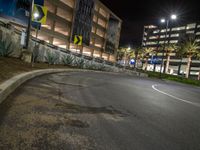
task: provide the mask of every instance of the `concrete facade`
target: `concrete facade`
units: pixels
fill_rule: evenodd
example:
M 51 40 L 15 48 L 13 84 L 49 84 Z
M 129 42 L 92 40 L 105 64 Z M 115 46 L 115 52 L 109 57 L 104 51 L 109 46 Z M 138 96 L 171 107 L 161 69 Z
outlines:
M 65 49 L 69 49 L 70 51 L 75 52 L 81 53 L 84 55 L 95 57 L 103 58 L 105 60 L 115 62 L 116 58 L 116 52 L 119 45 L 119 43 L 121 28 L 122 20 L 119 18 L 114 14 L 104 5 L 99 1 L 95 0 L 94 12 L 92 26 L 90 41 L 90 45 L 88 46 L 85 45 L 81 46 L 74 45 L 71 38 L 72 36 L 73 23 L 76 4 L 76 0 L 45 0 L 44 4 L 48 9 L 47 21 L 45 25 L 42 25 L 41 29 L 38 34 L 38 39 L 39 39 L 54 45 Z M 113 16 L 119 21 L 117 37 L 117 41 L 115 47 L 115 52 L 113 53 L 106 53 L 105 49 L 109 19 L 111 15 Z M 31 36 L 35 37 L 36 35 L 35 31 L 33 31 Z
M 157 52 L 157 57 L 161 59 L 163 54 L 162 55 L 163 47 L 164 43 L 169 44 L 178 44 L 183 42 L 189 38 L 191 37 L 196 40 L 196 42 L 200 44 L 200 22 L 196 22 L 196 23 L 183 24 L 178 26 L 173 25 L 169 26 L 168 30 L 167 32 L 165 26 L 160 27 L 153 25 L 149 25 L 144 27 L 144 32 L 143 36 L 142 45 L 143 47 L 152 48 Z M 171 54 L 170 67 L 169 65 L 170 73 L 173 74 L 177 75 L 185 74 L 186 65 L 188 60 L 187 57 L 181 59 L 175 52 Z M 193 57 L 192 62 L 190 70 L 190 76 L 198 76 L 200 68 L 200 62 L 197 58 Z M 160 72 L 160 65 L 158 64 L 156 68 L 156 71 Z M 151 65 L 148 66 L 149 70 L 151 70 L 156 66 Z M 164 60 L 166 63 L 166 54 L 164 54 Z

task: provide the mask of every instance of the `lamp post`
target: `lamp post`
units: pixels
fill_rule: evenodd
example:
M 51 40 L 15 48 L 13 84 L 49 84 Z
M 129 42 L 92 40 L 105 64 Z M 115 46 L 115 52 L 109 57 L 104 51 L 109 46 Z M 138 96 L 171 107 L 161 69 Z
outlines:
M 132 49 L 129 47 L 127 48 L 125 48 L 125 55 L 124 66 L 124 70 L 126 68 L 127 56 L 127 51 L 128 51 Z
M 167 19 L 163 18 L 159 21 L 163 24 L 165 23 L 166 24 L 165 29 L 166 30 L 165 35 L 165 39 L 162 52 L 162 60 L 160 70 L 160 79 L 162 76 L 162 69 L 164 65 L 164 54 L 166 46 L 167 43 L 168 45 L 169 41 L 170 40 L 166 40 L 169 38 L 168 33 L 169 26 L 170 20 L 175 20 L 177 19 L 177 15 L 173 14 L 172 14 L 170 19 L 169 18 Z
M 28 22 L 27 31 L 26 34 L 27 32 L 26 37 L 26 42 L 24 48 L 27 49 L 28 49 L 30 34 L 31 27 L 32 13 L 34 0 L 30 0 L 30 4 L 28 5 L 30 5 L 29 10 L 29 17 Z
M 38 20 L 36 19 L 40 17 L 40 14 L 38 12 L 34 12 L 33 16 L 35 20 Z M 39 24 L 37 24 L 36 33 L 36 40 L 38 36 Z

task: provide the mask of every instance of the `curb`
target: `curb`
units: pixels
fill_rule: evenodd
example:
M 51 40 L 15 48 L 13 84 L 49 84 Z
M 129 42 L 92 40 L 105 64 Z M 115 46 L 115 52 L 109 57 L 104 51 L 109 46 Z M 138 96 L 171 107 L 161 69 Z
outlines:
M 23 73 L 13 77 L 10 79 L 6 81 L 1 84 L 0 85 L 0 104 L 13 92 L 21 85 L 27 81 L 38 76 L 44 75 L 46 74 L 55 73 L 71 71 L 75 71 L 74 69 L 42 69 L 44 70 L 39 70 Z M 75 70 L 77 71 L 79 70 Z
M 100 73 L 101 71 L 86 70 L 80 69 L 44 69 L 40 70 L 37 70 L 24 73 L 18 75 L 13 77 L 10 79 L 6 81 L 1 84 L 0 85 L 0 104 L 13 92 L 21 85 L 27 81 L 31 79 L 42 75 L 54 73 L 65 72 L 73 71 L 90 72 L 96 72 Z M 134 75 L 138 76 L 138 74 L 134 74 L 136 73 L 132 74 L 128 74 L 130 75 Z M 103 72 L 105 73 L 109 73 L 113 74 L 113 72 Z

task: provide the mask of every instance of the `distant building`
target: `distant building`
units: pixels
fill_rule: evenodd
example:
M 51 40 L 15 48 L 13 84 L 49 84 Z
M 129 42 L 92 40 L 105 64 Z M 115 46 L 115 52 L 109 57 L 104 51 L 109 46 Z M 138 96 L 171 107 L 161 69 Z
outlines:
M 150 61 L 151 62 L 153 57 L 161 60 L 162 56 L 162 47 L 164 43 L 169 44 L 167 43 L 172 43 L 177 44 L 183 42 L 189 38 L 191 38 L 190 37 L 194 39 L 200 44 L 200 22 L 197 23 L 185 24 L 181 26 L 170 26 L 167 32 L 166 29 L 167 28 L 155 26 L 154 25 L 144 26 L 144 30 L 142 44 L 143 47 L 153 48 L 156 52 L 157 50 L 157 55 L 151 56 Z M 174 52 L 171 56 L 169 72 L 172 74 L 185 74 L 185 70 L 187 61 L 187 57 L 182 59 L 182 64 L 180 63 L 181 61 L 180 57 L 177 56 Z M 190 76 L 194 75 L 194 76 L 198 75 L 200 68 L 200 61 L 193 58 L 192 63 L 190 70 Z M 148 69 L 150 70 L 154 69 L 159 72 L 161 67 L 158 63 L 156 66 L 158 67 L 152 67 L 156 65 L 151 64 L 153 65 L 149 65 Z

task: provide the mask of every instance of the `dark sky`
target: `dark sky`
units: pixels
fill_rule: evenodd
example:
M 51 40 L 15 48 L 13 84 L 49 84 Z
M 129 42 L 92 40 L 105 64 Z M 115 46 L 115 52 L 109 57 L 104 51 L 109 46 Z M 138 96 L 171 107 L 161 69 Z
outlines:
M 196 21 L 200 21 L 200 4 L 197 3 L 199 2 L 200 3 L 200 0 L 137 0 L 99 0 L 102 2 L 116 14 L 123 20 L 122 32 L 121 35 L 120 45 L 124 46 L 127 45 L 140 45 L 142 40 L 143 28 L 144 25 L 151 24 L 159 24 L 159 19 L 163 16 L 170 16 L 171 13 L 175 13 L 178 15 L 178 19 L 176 22 L 180 24 L 185 22 Z

